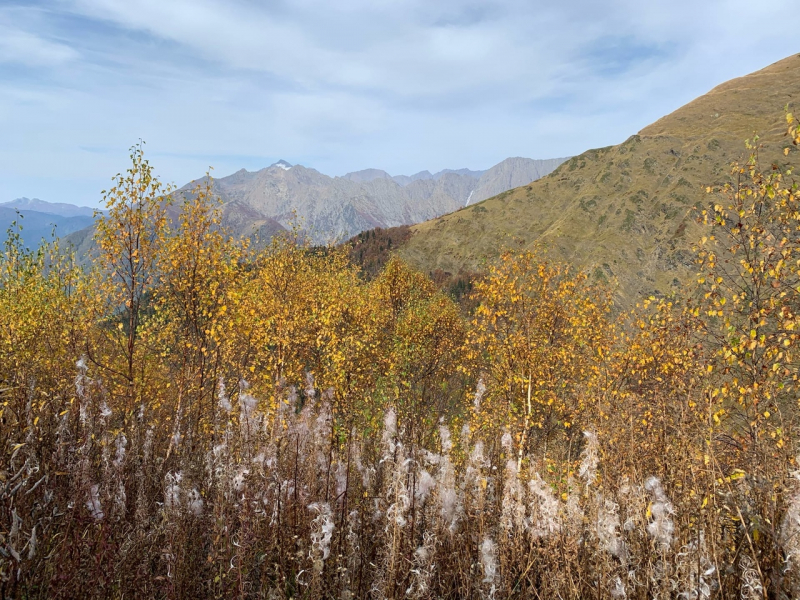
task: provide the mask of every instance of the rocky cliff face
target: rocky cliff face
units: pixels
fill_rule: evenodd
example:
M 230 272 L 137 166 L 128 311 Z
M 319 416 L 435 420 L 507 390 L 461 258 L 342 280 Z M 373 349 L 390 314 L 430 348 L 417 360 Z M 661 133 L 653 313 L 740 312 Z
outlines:
M 534 160 L 526 158 L 515 157 L 506 159 L 483 173 L 480 178 L 470 203 L 479 202 L 511 189 L 528 184 L 545 176 L 552 172 L 568 158 L 558 158 L 543 160 Z

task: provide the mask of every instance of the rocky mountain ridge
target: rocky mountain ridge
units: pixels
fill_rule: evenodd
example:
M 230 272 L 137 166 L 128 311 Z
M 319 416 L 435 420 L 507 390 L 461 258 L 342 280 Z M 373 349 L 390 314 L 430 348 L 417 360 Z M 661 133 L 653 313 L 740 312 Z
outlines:
M 566 159 L 535 160 L 524 158 L 510 158 L 485 171 L 444 170 L 432 175 L 426 171 L 410 176 L 391 176 L 383 170 L 371 169 L 350 173 L 342 177 L 330 177 L 310 168 L 281 161 L 259 171 L 251 172 L 243 169 L 229 176 L 212 180 L 213 190 L 223 201 L 223 221 L 237 233 L 243 235 L 271 234 L 279 228 L 288 228 L 296 225 L 305 231 L 314 243 L 323 244 L 345 240 L 362 231 L 378 227 L 390 227 L 417 223 L 434 218 L 489 197 L 512 186 L 530 182 L 550 172 Z M 177 195 L 189 193 L 205 179 L 198 179 L 181 188 Z

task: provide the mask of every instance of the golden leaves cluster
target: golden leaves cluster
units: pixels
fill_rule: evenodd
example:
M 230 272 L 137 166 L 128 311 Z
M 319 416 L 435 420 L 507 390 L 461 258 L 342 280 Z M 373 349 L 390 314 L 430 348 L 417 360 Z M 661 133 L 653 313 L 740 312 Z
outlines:
M 733 172 L 734 183 L 711 191 L 717 198 L 700 216 L 711 230 L 698 247 L 700 269 L 699 283 L 702 296 L 695 310 L 695 316 L 704 320 L 707 327 L 708 341 L 715 351 L 714 364 L 709 367 L 716 375 L 710 392 L 719 406 L 715 414 L 726 414 L 738 418 L 737 432 L 746 433 L 752 446 L 773 440 L 779 449 L 787 442 L 787 423 L 793 422 L 798 402 L 798 312 L 800 304 L 800 194 L 791 170 L 775 166 L 765 173 L 759 170 L 755 157 L 745 166 L 735 166 Z

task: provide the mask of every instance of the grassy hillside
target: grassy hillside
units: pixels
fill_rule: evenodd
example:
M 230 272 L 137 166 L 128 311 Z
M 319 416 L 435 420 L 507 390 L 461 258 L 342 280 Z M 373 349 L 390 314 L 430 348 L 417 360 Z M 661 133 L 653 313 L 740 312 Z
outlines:
M 504 248 L 529 248 L 540 244 L 545 251 L 616 285 L 617 299 L 627 305 L 643 294 L 666 293 L 695 272 L 690 248 L 697 235 L 692 208 L 708 201 L 703 188 L 730 180 L 730 163 L 749 157 L 743 142 L 758 133 L 763 146 L 759 153 L 762 164 L 785 160 L 781 151 L 787 144 L 783 106 L 792 105 L 800 94 L 800 56 L 792 56 L 757 72 L 728 82 L 656 122 L 616 146 L 590 150 L 565 163 L 547 177 L 450 214 L 412 227 L 412 235 L 399 254 L 428 273 L 437 269 L 453 273 L 477 268 L 498 256 Z

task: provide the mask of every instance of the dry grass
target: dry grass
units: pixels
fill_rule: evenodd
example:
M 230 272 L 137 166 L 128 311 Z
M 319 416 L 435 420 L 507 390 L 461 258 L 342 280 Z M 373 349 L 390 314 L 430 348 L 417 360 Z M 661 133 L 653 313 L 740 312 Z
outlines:
M 720 450 L 727 440 L 716 440 L 712 463 L 706 465 L 702 424 L 688 417 L 684 394 L 627 395 L 627 402 L 640 411 L 658 413 L 651 428 L 625 424 L 626 406 L 592 424 L 594 429 L 568 436 L 544 455 L 541 448 L 518 461 L 502 424 L 478 428 L 480 404 L 472 406 L 457 432 L 443 424 L 423 445 L 409 439 L 407 426 L 389 409 L 379 431 L 344 430 L 332 415 L 329 392 L 317 390 L 310 377 L 301 401 L 297 388 L 285 388 L 274 411 L 240 387 L 230 398 L 220 385 L 213 434 L 189 449 L 157 428 L 144 404 L 126 430 L 119 429 L 98 381 L 79 362 L 74 397 L 35 417 L 29 404 L 22 423 L 4 430 L 3 441 L 10 452 L 0 491 L 0 577 L 3 597 L 302 598 L 726 598 L 798 597 L 797 556 L 800 545 L 800 488 L 777 457 Z M 724 461 L 759 460 L 745 477 Z

